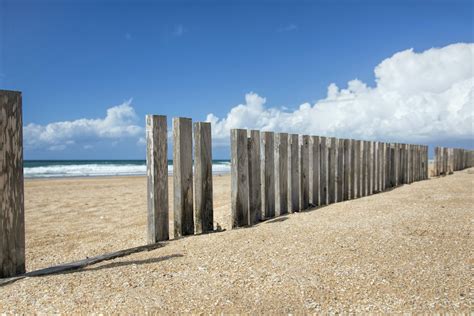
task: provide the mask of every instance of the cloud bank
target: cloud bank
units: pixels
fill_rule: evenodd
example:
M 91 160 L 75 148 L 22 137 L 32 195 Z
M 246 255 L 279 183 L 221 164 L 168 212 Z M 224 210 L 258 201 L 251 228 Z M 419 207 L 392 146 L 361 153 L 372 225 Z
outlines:
M 120 105 L 108 108 L 105 118 L 89 119 L 84 118 L 72 121 L 68 121 L 56 122 L 45 125 L 29 124 L 24 127 L 24 140 L 26 148 L 46 148 L 54 151 L 63 150 L 72 145 L 79 145 L 86 149 L 93 148 L 90 143 L 98 140 L 107 139 L 114 142 L 120 139 L 141 136 L 144 132 L 143 127 L 136 125 L 138 118 L 130 100 Z
M 214 143 L 225 145 L 229 143 L 230 128 L 246 128 L 316 135 L 328 135 L 348 138 L 389 140 L 411 142 L 422 142 L 473 139 L 474 99 L 474 44 L 459 43 L 440 48 L 433 48 L 420 53 L 415 52 L 411 49 L 399 52 L 381 62 L 374 70 L 376 81 L 375 87 L 370 87 L 365 83 L 357 79 L 349 81 L 346 88 L 341 89 L 333 83 L 328 86 L 327 97 L 313 104 L 305 103 L 292 112 L 277 108 L 265 107 L 266 99 L 256 93 L 248 93 L 245 97 L 245 103 L 234 106 L 224 118 L 220 118 L 211 113 L 207 115 L 207 121 L 212 123 Z

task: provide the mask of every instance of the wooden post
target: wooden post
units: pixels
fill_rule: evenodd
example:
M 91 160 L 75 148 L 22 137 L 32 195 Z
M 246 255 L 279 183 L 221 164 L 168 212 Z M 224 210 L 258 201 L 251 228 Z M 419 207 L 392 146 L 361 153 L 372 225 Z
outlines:
M 336 198 L 337 202 L 341 202 L 343 199 L 344 193 L 343 195 L 344 181 L 344 140 L 342 139 L 338 139 L 337 142 L 337 154 L 336 183 L 337 181 Z
M 262 214 L 262 210 L 261 179 L 261 169 L 260 154 L 260 131 L 256 130 L 249 130 L 248 133 L 248 161 L 249 201 L 249 221 L 250 225 L 258 223 L 261 219 Z
M 157 242 L 169 239 L 169 216 L 168 193 L 168 167 L 167 144 L 167 120 L 166 116 L 154 115 L 146 115 L 147 154 L 146 158 L 147 168 L 147 240 L 148 244 L 153 244 Z
M 382 183 L 383 179 L 383 145 L 381 142 L 377 142 L 378 152 L 378 190 L 379 192 L 383 191 L 383 187 Z
M 276 209 L 275 211 L 277 215 L 282 215 L 288 213 L 288 133 L 275 133 L 275 146 L 274 151 L 275 163 L 275 187 Z
M 288 153 L 288 161 L 289 165 L 288 172 L 288 193 L 289 211 L 294 212 L 299 211 L 299 157 L 298 150 L 299 152 L 298 135 L 296 134 L 289 134 Z
M 351 178 L 350 176 L 351 183 L 350 198 L 353 199 L 357 198 L 358 182 L 358 166 L 359 168 L 358 159 L 358 154 L 357 156 L 358 150 L 358 141 L 356 140 L 351 140 L 351 161 L 350 159 L 351 167 Z
M 24 190 L 23 167 L 23 146 L 22 123 L 22 97 L 21 92 L 0 90 L 0 205 L 0 278 L 10 277 L 25 273 L 25 236 L 24 213 Z
M 174 141 L 173 152 L 173 175 L 174 197 L 174 234 L 175 238 L 181 236 L 194 234 L 193 199 L 193 173 L 192 140 L 192 120 L 188 118 L 183 118 L 173 118 L 173 137 Z
M 232 222 L 232 226 L 233 228 L 241 226 L 245 226 L 249 224 L 249 183 L 248 146 L 247 131 L 243 129 L 231 129 L 231 200 Z
M 381 143 L 381 145 L 382 149 L 381 150 L 382 159 L 381 160 L 381 174 L 382 172 L 381 179 L 381 191 L 385 191 L 387 186 L 386 185 L 386 178 L 387 160 L 387 156 L 386 158 L 387 152 L 387 146 L 385 142 Z
M 329 164 L 328 173 L 328 203 L 330 204 L 336 202 L 336 179 L 337 157 L 337 139 L 333 137 L 329 139 L 330 143 L 328 153 L 328 166 Z
M 345 139 L 344 142 L 344 181 L 343 196 L 343 200 L 349 200 L 351 197 L 351 184 L 352 180 L 351 175 L 351 156 L 352 152 L 351 147 L 352 141 L 349 139 Z
M 319 189 L 320 161 L 320 140 L 319 136 L 311 136 L 310 139 L 310 201 L 313 206 L 319 206 L 320 204 L 319 194 L 320 188 Z
M 369 148 L 368 149 L 368 191 L 367 195 L 371 195 L 373 194 L 374 184 L 374 161 L 373 157 L 374 147 L 374 142 L 372 141 L 368 141 Z
M 275 217 L 275 190 L 274 167 L 275 169 L 274 160 L 274 132 L 261 132 L 261 174 L 262 196 L 262 202 L 263 218 L 267 219 Z
M 361 149 L 362 153 L 361 164 L 362 165 L 361 170 L 361 196 L 367 196 L 368 186 L 367 184 L 368 180 L 368 151 L 369 147 L 367 141 L 361 141 Z
M 328 194 L 327 196 L 328 190 L 328 156 L 327 137 L 320 137 L 320 180 L 319 184 L 320 194 L 320 205 L 328 205 Z
M 205 122 L 194 123 L 194 173 L 195 207 L 194 217 L 195 227 L 195 232 L 198 233 L 213 231 L 213 196 L 212 173 L 212 153 L 211 130 L 211 123 Z
M 373 193 L 379 192 L 378 181 L 378 142 L 374 141 L 373 144 Z
M 299 140 L 300 152 L 299 150 L 300 158 L 300 209 L 303 210 L 309 208 L 309 136 L 305 135 L 300 135 Z

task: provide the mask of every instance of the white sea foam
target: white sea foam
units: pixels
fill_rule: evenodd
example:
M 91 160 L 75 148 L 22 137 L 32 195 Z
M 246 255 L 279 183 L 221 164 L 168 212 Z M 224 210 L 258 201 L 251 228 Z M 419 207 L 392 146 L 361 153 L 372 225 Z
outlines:
M 81 177 L 104 176 L 121 176 L 142 175 L 146 174 L 146 165 L 122 164 L 88 164 L 66 165 L 59 165 L 40 166 L 34 167 L 24 167 L 24 174 L 25 178 L 42 178 L 65 177 Z M 212 172 L 215 174 L 219 174 L 230 173 L 230 163 L 221 162 L 212 165 Z M 173 165 L 168 165 L 168 173 L 171 175 L 173 171 Z

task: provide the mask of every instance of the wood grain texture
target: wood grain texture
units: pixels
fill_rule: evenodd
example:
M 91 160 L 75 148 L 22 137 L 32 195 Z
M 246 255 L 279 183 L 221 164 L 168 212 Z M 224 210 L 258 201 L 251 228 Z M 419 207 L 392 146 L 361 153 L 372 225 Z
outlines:
M 337 158 L 337 139 L 333 137 L 329 138 L 328 157 L 328 203 L 330 204 L 336 202 L 336 180 Z
M 359 141 L 351 139 L 351 183 L 350 198 L 353 199 L 357 198 L 358 180 L 358 166 L 357 161 L 358 163 L 357 154 L 357 142 Z
M 369 161 L 368 163 L 369 148 L 368 141 L 363 141 L 361 142 L 362 152 L 362 156 L 361 161 L 362 159 L 361 178 L 361 194 L 363 197 L 368 195 L 368 176 L 369 174 L 368 169 L 369 165 L 368 167 Z
M 193 172 L 192 141 L 192 120 L 188 118 L 183 118 L 173 118 L 173 138 L 174 142 L 173 151 L 173 175 L 174 197 L 174 234 L 175 238 L 181 236 L 194 234 L 193 198 Z
M 200 233 L 213 231 L 214 227 L 213 222 L 214 217 L 213 212 L 213 195 L 212 172 L 212 153 L 211 130 L 211 123 L 205 122 L 197 122 L 193 124 L 194 134 L 194 197 L 195 199 L 194 208 L 195 206 L 194 215 L 195 233 Z
M 1 192 L 0 199 L 0 278 L 10 277 L 21 274 L 25 272 L 25 233 L 24 210 L 24 190 L 23 167 L 23 146 L 22 123 L 22 96 L 20 92 L 0 90 L 0 188 Z
M 319 199 L 320 190 L 319 186 L 320 180 L 320 136 L 311 136 L 310 139 L 310 151 L 309 149 L 310 155 L 310 203 L 314 206 L 320 206 L 320 197 Z
M 288 141 L 288 162 L 289 166 L 288 171 L 288 200 L 289 206 L 288 208 L 290 212 L 295 212 L 299 211 L 299 155 L 298 134 L 290 134 Z
M 319 184 L 320 194 L 320 205 L 327 205 L 328 203 L 328 154 L 327 137 L 320 137 L 320 180 Z
M 351 174 L 351 165 L 352 167 L 351 160 L 351 149 L 352 141 L 349 139 L 344 139 L 344 177 L 343 196 L 343 200 L 349 200 L 351 197 L 351 185 L 352 181 Z
M 300 135 L 299 140 L 299 148 L 300 168 L 299 166 L 300 172 L 300 209 L 303 210 L 309 208 L 309 136 L 305 135 Z
M 372 195 L 374 191 L 374 158 L 373 154 L 374 150 L 374 142 L 372 141 L 368 141 L 368 188 L 367 195 Z
M 282 215 L 288 213 L 288 133 L 275 133 L 274 143 L 275 173 L 275 212 L 277 216 Z
M 232 224 L 232 228 L 248 225 L 250 221 L 249 210 L 249 183 L 248 144 L 247 131 L 243 129 L 231 129 L 231 202 Z
M 167 120 L 166 116 L 154 115 L 146 115 L 146 128 L 147 150 L 146 160 L 147 166 L 147 243 L 150 244 L 169 239 L 169 221 L 168 186 L 167 129 Z
M 261 220 L 262 216 L 262 206 L 261 183 L 261 179 L 260 136 L 260 131 L 256 130 L 249 130 L 248 133 L 248 170 L 249 188 L 249 220 L 251 225 L 257 223 Z
M 275 182 L 274 173 L 275 169 L 274 160 L 274 132 L 261 132 L 261 176 L 262 196 L 262 200 L 263 218 L 267 219 L 275 217 Z

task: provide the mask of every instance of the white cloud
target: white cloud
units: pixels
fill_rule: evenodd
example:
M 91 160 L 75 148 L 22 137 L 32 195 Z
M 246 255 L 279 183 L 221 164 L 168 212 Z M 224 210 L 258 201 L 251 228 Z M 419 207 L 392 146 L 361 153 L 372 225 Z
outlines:
M 279 32 L 289 32 L 294 31 L 298 29 L 298 26 L 294 24 L 290 24 L 279 28 L 278 31 Z
M 89 119 L 84 118 L 72 121 L 53 122 L 46 125 L 40 125 L 31 123 L 24 127 L 24 140 L 27 148 L 47 148 L 54 151 L 63 150 L 72 145 L 80 142 L 84 148 L 92 148 L 88 142 L 93 142 L 99 139 L 109 139 L 116 143 L 118 139 L 133 137 L 143 134 L 144 128 L 135 124 L 138 120 L 134 109 L 131 105 L 131 100 L 120 105 L 112 107 L 108 109 L 105 118 Z
M 420 53 L 415 52 L 411 49 L 399 52 L 381 62 L 375 69 L 376 87 L 371 87 L 356 78 L 348 82 L 347 88 L 341 89 L 333 83 L 328 86 L 327 97 L 313 104 L 307 103 L 302 104 L 294 111 L 265 107 L 266 99 L 255 93 L 250 93 L 245 96 L 245 103 L 233 107 L 224 119 L 211 114 L 206 117 L 212 124 L 214 144 L 229 144 L 229 129 L 234 128 L 246 128 L 318 135 L 327 135 L 359 139 L 375 139 L 414 142 L 423 142 L 447 140 L 473 139 L 474 105 L 474 44 L 459 43 L 440 48 L 433 48 Z

